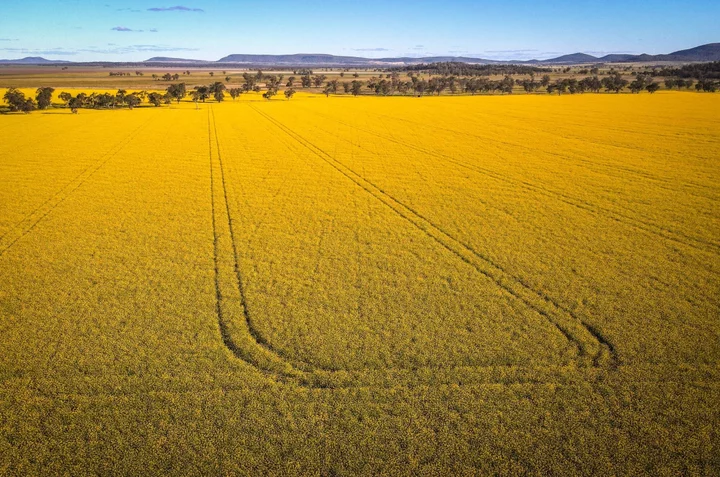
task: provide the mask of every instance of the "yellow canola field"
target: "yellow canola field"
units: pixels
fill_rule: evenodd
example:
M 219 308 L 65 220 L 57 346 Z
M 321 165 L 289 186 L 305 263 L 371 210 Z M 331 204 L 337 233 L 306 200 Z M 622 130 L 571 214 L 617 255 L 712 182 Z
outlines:
M 0 473 L 347 474 L 606 473 L 715 473 L 713 430 L 719 426 L 720 302 L 720 168 L 720 95 L 661 92 L 632 95 L 353 98 L 297 94 L 291 101 L 248 93 L 236 100 L 110 111 L 81 110 L 76 116 L 64 110 L 0 116 L 4 140 L 0 165 L 0 430 Z

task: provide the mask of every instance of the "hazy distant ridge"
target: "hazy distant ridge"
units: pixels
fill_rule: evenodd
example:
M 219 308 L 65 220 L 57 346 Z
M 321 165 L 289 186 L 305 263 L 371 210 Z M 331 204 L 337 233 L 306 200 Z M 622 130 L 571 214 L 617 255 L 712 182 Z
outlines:
M 494 60 L 472 57 L 441 56 L 416 58 L 410 57 L 382 58 L 369 58 L 354 56 L 341 56 L 326 54 L 299 54 L 277 55 L 255 54 L 231 54 L 214 62 L 202 60 L 166 57 L 154 57 L 144 61 L 144 63 L 197 64 L 230 63 L 251 65 L 304 66 L 353 66 L 357 67 L 401 65 L 409 65 L 452 61 L 479 64 L 506 63 L 525 64 L 566 64 L 667 61 L 695 62 L 720 61 L 720 43 L 712 43 L 673 52 L 668 54 L 652 55 L 610 54 L 600 57 L 582 53 L 575 53 L 544 60 Z M 50 60 L 40 57 L 29 57 L 15 60 L 0 60 L 0 64 L 44 64 L 71 63 L 63 60 Z
M 599 57 L 583 53 L 575 53 L 544 60 L 515 61 L 511 60 L 492 60 L 483 58 L 443 56 L 414 58 L 409 57 L 387 58 L 380 58 L 374 59 L 350 56 L 338 56 L 323 54 L 267 55 L 232 54 L 222 58 L 217 62 L 226 63 L 309 65 L 359 65 L 410 64 L 428 63 L 454 61 L 470 63 L 531 63 L 554 64 L 602 63 L 617 62 L 664 61 L 720 61 L 720 43 L 713 43 L 678 51 L 664 55 L 651 55 L 611 54 Z M 146 61 L 158 61 L 154 58 Z
M 644 54 L 637 55 L 625 54 L 611 54 L 599 57 L 581 53 L 577 53 L 566 55 L 551 59 L 540 61 L 542 63 L 570 63 L 574 64 L 581 63 L 600 63 L 623 62 L 671 61 L 720 61 L 720 43 L 711 43 L 688 49 L 676 51 L 669 54 L 652 55 Z
M 25 58 L 9 60 L 5 59 L 0 60 L 0 63 L 7 64 L 27 64 L 31 65 L 44 64 L 69 63 L 69 61 L 59 60 L 49 60 L 42 57 L 25 57 Z

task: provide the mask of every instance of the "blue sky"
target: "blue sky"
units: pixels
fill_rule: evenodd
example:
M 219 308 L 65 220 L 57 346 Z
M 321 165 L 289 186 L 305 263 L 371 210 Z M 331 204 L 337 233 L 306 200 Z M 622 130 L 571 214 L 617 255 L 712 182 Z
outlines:
M 0 17 L 0 58 L 35 56 L 76 61 L 138 61 L 154 56 L 167 56 L 214 60 L 233 53 L 275 54 L 298 53 L 323 53 L 372 57 L 401 56 L 461 55 L 497 59 L 541 59 L 579 51 L 597 55 L 609 53 L 666 53 L 720 40 L 720 0 L 676 1 L 558 1 L 534 2 L 526 0 L 485 1 L 451 0 L 439 1 L 383 0 L 334 1 L 318 0 L 309 2 L 278 0 L 272 2 L 213 0 L 120 0 L 116 1 L 62 0 L 23 0 L 3 5 Z

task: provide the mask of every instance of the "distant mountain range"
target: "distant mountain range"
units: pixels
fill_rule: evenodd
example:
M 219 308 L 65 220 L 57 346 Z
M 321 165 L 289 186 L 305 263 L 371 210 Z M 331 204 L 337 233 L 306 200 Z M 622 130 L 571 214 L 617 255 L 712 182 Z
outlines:
M 9 60 L 5 59 L 0 59 L 0 64 L 26 64 L 31 65 L 46 64 L 69 63 L 69 61 L 57 60 L 50 60 L 40 57 L 24 57 L 26 58 Z
M 452 61 L 479 64 L 513 63 L 518 64 L 583 64 L 629 62 L 649 62 L 672 61 L 684 62 L 707 61 L 720 61 L 720 43 L 712 43 L 663 55 L 651 55 L 611 54 L 600 57 L 582 53 L 575 53 L 544 60 L 515 61 L 509 60 L 494 60 L 472 57 L 437 56 L 416 58 L 410 57 L 378 58 L 377 59 L 352 56 L 339 56 L 324 54 L 263 55 L 241 54 L 232 54 L 210 63 L 227 63 L 251 65 L 300 66 L 376 66 L 409 65 L 425 63 L 448 62 Z M 178 59 L 170 58 L 155 57 L 146 60 L 146 63 L 163 62 L 174 62 Z
M 154 63 L 212 63 L 214 62 L 203 60 L 187 59 L 183 58 L 163 57 L 154 57 L 143 62 L 145 63 L 151 62 Z
M 627 54 L 611 54 L 599 57 L 581 53 L 570 54 L 547 60 L 537 61 L 539 63 L 565 64 L 604 63 L 627 62 L 648 62 L 671 61 L 687 62 L 710 61 L 720 61 L 720 43 L 711 43 L 689 49 L 676 51 L 669 54 L 652 55 L 646 54 L 635 55 Z
M 224 63 L 264 64 L 281 65 L 336 65 L 359 66 L 390 64 L 412 64 L 442 62 L 454 61 L 471 63 L 490 62 L 494 61 L 477 58 L 465 57 L 442 56 L 417 58 L 405 57 L 381 58 L 377 59 L 351 56 L 338 56 L 326 54 L 303 54 L 281 55 L 267 55 L 233 54 L 220 59 L 216 62 Z
M 354 67 L 414 65 L 424 63 L 449 62 L 461 62 L 475 64 L 520 64 L 557 65 L 633 62 L 697 62 L 720 61 L 720 43 L 712 43 L 689 49 L 676 51 L 668 54 L 654 55 L 611 54 L 599 57 L 583 53 L 575 53 L 544 60 L 529 60 L 525 61 L 507 60 L 494 60 L 472 57 L 437 56 L 416 58 L 410 57 L 384 58 L 368 58 L 353 56 L 340 56 L 325 54 L 259 55 L 251 54 L 232 54 L 215 61 L 211 61 L 166 57 L 154 57 L 139 63 L 121 63 L 129 65 L 147 64 L 180 65 L 216 65 L 220 64 L 254 66 L 295 66 L 299 67 L 338 66 Z M 0 60 L 0 64 L 25 64 L 29 65 L 71 63 L 67 61 L 45 59 L 41 57 L 28 57 L 15 60 Z

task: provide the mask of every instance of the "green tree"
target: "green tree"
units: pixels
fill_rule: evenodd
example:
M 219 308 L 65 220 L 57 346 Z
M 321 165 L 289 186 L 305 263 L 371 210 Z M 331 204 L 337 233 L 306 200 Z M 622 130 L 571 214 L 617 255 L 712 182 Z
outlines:
M 270 88 L 272 89 L 268 89 L 262 96 L 266 99 L 269 100 L 274 96 L 276 95 L 277 91 L 276 89 Z
M 131 94 L 125 95 L 123 99 L 124 102 L 128 107 L 131 110 L 135 107 L 140 105 L 141 101 L 139 97 L 136 94 L 132 93 Z
M 617 94 L 629 84 L 628 80 L 623 79 L 619 72 L 613 71 L 601 80 L 602 85 L 608 92 L 613 91 Z
M 498 90 L 499 89 L 501 93 L 503 93 L 512 94 L 514 85 L 514 80 L 508 75 L 507 75 L 500 81 Z
M 360 94 L 363 84 L 363 82 L 358 80 L 353 80 L 351 84 L 351 91 L 354 96 L 358 96 Z
M 218 102 L 222 102 L 224 99 L 224 91 L 226 90 L 226 86 L 221 82 L 216 82 L 211 84 L 208 89 L 210 93 L 214 96 L 214 99 Z
M 186 96 L 187 92 L 185 83 L 181 83 L 177 84 L 172 84 L 167 87 L 166 91 L 170 96 L 173 99 L 178 103 Z
M 244 81 L 243 86 L 244 91 L 249 92 L 249 91 L 253 91 L 256 84 L 256 80 L 254 76 L 249 74 L 250 73 L 245 72 L 242 76 Z
M 79 109 L 84 105 L 83 99 L 82 99 L 79 94 L 78 97 L 71 98 L 68 102 L 68 105 L 71 110 L 72 114 L 77 114 Z
M 314 76 L 312 80 L 315 87 L 320 87 L 325 80 L 326 78 L 326 76 L 321 74 L 322 75 L 318 75 Z
M 51 104 L 52 100 L 52 96 L 55 90 L 51 87 L 42 87 L 37 89 L 36 94 L 37 108 L 43 110 L 48 108 Z
M 66 92 L 61 92 L 59 95 L 59 99 L 62 100 L 65 105 L 68 106 L 69 102 L 72 98 L 72 96 L 70 93 Z
M 208 86 L 197 86 L 194 88 L 193 99 L 195 102 L 200 101 L 205 102 L 207 98 L 209 98 L 211 93 Z
M 296 92 L 294 89 L 290 88 L 284 91 L 284 94 L 287 99 L 290 100 L 295 93 Z
M 26 98 L 23 92 L 15 88 L 9 88 L 6 92 L 3 97 L 8 105 L 11 112 L 23 112 L 27 113 L 35 109 L 35 102 L 30 98 Z
M 424 79 L 417 79 L 416 77 L 412 77 L 416 79 L 415 80 L 413 85 L 413 89 L 417 96 L 421 97 L 428 88 L 428 81 Z
M 164 99 L 162 94 L 156 92 L 152 92 L 148 94 L 147 99 L 149 103 L 154 105 L 155 107 L 159 107 L 162 103 Z
M 651 94 L 657 91 L 660 87 L 659 83 L 655 82 L 653 82 L 646 86 L 646 90 Z

